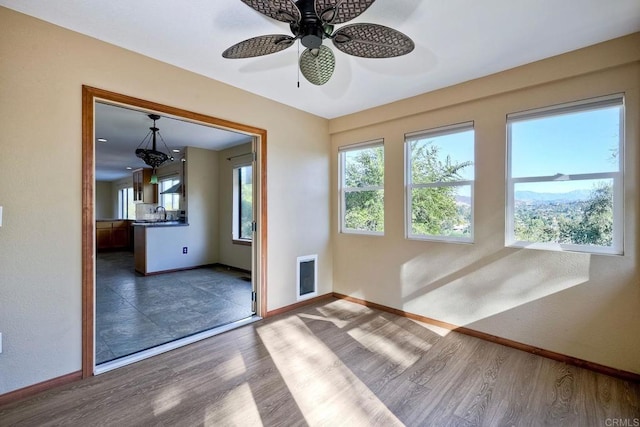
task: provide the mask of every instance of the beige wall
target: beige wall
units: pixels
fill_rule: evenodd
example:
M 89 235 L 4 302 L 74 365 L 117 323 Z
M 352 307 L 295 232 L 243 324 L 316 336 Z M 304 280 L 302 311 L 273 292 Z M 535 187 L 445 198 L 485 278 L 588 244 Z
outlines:
M 3 351 L 0 355 L 0 394 L 81 370 L 81 179 L 81 89 L 84 84 L 265 129 L 268 133 L 267 151 L 268 165 L 268 310 L 295 303 L 295 257 L 311 252 L 322 254 L 319 270 L 321 292 L 331 292 L 332 276 L 329 219 L 329 142 L 328 121 L 191 73 L 0 7 L 0 127 L 2 131 L 0 165 L 0 203 L 4 208 L 3 225 L 0 229 L 0 329 L 3 335 Z M 292 195 L 304 194 L 292 201 Z
M 218 173 L 219 157 L 218 152 L 194 147 L 186 147 L 186 196 L 188 207 L 188 217 L 189 227 L 186 228 L 188 252 L 186 256 L 192 258 L 190 265 L 197 266 L 218 263 L 219 217 L 218 208 L 219 192 Z
M 243 156 L 243 154 L 252 153 L 252 143 L 248 143 L 224 150 L 219 153 L 219 192 L 220 196 L 219 201 L 219 224 L 220 228 L 219 245 L 219 262 L 225 265 L 252 271 L 252 247 L 244 245 L 234 244 L 232 239 L 233 225 L 233 168 L 242 165 L 250 164 L 252 160 L 252 156 Z M 241 156 L 233 158 L 235 156 Z
M 638 271 L 638 199 L 637 194 L 639 150 L 640 33 L 629 37 L 525 66 L 492 76 L 331 121 L 332 143 L 332 190 L 337 188 L 337 151 L 339 146 L 381 138 L 385 144 L 385 235 L 380 237 L 339 234 L 337 220 L 338 198 L 336 190 L 332 192 L 332 232 L 334 236 L 334 291 L 479 331 L 619 369 L 640 373 L 640 287 Z M 505 118 L 508 113 L 619 92 L 626 93 L 625 222 L 625 256 L 610 256 L 505 248 Z M 404 215 L 403 134 L 471 120 L 475 122 L 476 147 L 475 244 L 409 241 L 404 238 Z
M 95 210 L 94 214 L 96 219 L 111 219 L 116 218 L 117 194 L 117 190 L 114 190 L 111 182 L 103 181 L 96 181 L 94 189 L 95 193 Z M 115 194 L 115 205 L 114 202 L 114 192 Z

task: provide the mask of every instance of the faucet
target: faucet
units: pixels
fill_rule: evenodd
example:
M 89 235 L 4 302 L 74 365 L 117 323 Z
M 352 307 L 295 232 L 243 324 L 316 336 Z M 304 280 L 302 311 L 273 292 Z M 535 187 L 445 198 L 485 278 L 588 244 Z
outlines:
M 162 206 L 157 206 L 155 210 L 156 214 L 157 212 L 158 214 L 161 209 L 163 212 L 163 217 L 161 219 L 164 221 L 166 221 L 166 209 Z

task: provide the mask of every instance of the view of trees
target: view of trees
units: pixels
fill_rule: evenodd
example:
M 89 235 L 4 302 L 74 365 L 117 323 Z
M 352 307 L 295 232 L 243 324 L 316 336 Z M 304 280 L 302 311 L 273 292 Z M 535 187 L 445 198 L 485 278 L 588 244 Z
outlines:
M 562 199 L 562 195 L 558 195 L 558 200 L 516 200 L 514 214 L 516 239 L 520 241 L 537 242 L 550 242 L 589 245 L 611 246 L 613 237 L 613 190 L 611 181 L 602 181 L 590 191 L 588 198 L 580 200 Z M 470 198 L 459 195 L 459 191 L 463 186 L 445 184 L 462 180 L 461 174 L 472 162 L 453 162 L 449 156 L 443 159 L 439 158 L 439 147 L 429 143 L 410 144 L 412 182 L 419 186 L 412 189 L 412 234 L 432 236 L 468 236 L 471 217 Z M 366 231 L 381 232 L 384 226 L 384 190 L 370 187 L 382 187 L 384 182 L 384 167 L 383 146 L 349 152 L 345 164 L 345 188 L 356 189 L 345 193 L 345 224 L 347 228 Z M 440 182 L 446 185 L 420 188 L 419 184 Z
M 443 186 L 412 189 L 412 234 L 440 236 L 461 236 L 468 235 L 471 218 L 470 200 L 466 203 L 456 200 L 460 186 Z M 410 143 L 411 151 L 411 175 L 413 184 L 439 183 L 447 183 L 462 180 L 461 172 L 472 165 L 471 161 L 456 163 L 452 162 L 450 156 L 446 156 L 443 162 L 438 158 L 439 147 L 430 143 L 415 143 Z
M 469 232 L 468 228 L 471 212 L 469 204 L 456 201 L 457 186 L 443 186 L 430 188 L 415 188 L 412 192 L 413 219 L 412 233 L 428 235 L 462 235 Z M 384 221 L 384 190 L 362 190 L 347 192 L 345 196 L 345 224 L 347 228 L 368 231 L 383 231 Z M 470 166 L 473 162 L 453 163 L 449 157 L 442 161 L 438 159 L 438 147 L 430 144 L 411 144 L 412 156 L 412 180 L 417 184 L 439 182 L 448 182 L 460 180 L 460 172 L 466 167 Z M 383 186 L 384 178 L 384 166 L 383 147 L 379 146 L 347 153 L 348 157 L 345 163 L 345 188 L 357 188 Z
M 361 191 L 353 191 L 345 193 L 345 226 L 349 229 L 353 229 L 365 231 L 380 232 L 384 231 L 384 190 L 363 190 Z M 382 145 L 346 153 L 346 157 L 344 176 L 346 188 L 358 188 L 383 186 L 384 178 L 384 154 Z
M 587 200 L 569 200 L 516 202 L 514 215 L 515 223 L 515 236 L 518 241 L 539 242 L 552 242 L 568 244 L 611 246 L 613 238 L 613 189 L 611 183 L 604 181 L 595 186 Z
M 252 201 L 253 197 L 252 184 L 252 166 L 245 166 L 238 169 L 239 177 L 239 198 L 240 224 L 239 237 L 242 239 L 252 239 L 252 224 L 253 220 Z

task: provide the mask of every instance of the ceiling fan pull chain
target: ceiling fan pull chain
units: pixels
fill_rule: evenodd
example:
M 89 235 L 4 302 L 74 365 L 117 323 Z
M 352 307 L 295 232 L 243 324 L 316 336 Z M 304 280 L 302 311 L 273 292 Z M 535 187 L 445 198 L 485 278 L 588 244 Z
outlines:
M 297 87 L 300 88 L 300 78 L 299 80 L 300 74 L 300 68 L 298 65 L 297 70 Z M 297 58 L 299 62 L 300 54 L 300 39 L 298 39 L 298 43 L 297 44 L 298 47 Z

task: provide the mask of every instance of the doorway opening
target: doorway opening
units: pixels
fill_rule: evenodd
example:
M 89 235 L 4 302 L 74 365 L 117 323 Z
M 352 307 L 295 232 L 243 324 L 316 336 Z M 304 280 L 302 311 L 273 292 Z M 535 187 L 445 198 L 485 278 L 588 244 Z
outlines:
M 83 316 L 83 376 L 87 377 L 101 371 L 95 367 L 102 362 L 113 360 L 117 366 L 159 353 L 243 324 L 249 317 L 236 313 L 227 319 L 211 316 L 212 304 L 199 305 L 197 292 L 222 305 L 222 299 L 247 298 L 245 314 L 263 316 L 266 311 L 266 179 L 266 131 L 256 128 L 99 89 L 83 86 Z M 243 182 L 253 184 L 249 217 L 245 193 L 244 219 L 251 217 L 251 235 L 243 234 L 242 243 L 252 252 L 246 268 L 232 268 L 217 256 L 216 249 L 202 247 L 202 242 L 189 240 L 189 233 L 200 236 L 203 229 L 215 238 L 218 218 L 211 219 L 211 213 L 206 210 L 206 203 L 194 196 L 189 207 L 189 186 L 198 187 L 198 181 L 210 181 L 210 176 L 198 177 L 198 162 L 205 169 L 212 170 L 212 159 L 223 177 L 224 164 L 229 160 L 208 147 L 197 147 L 192 144 L 173 147 L 180 162 L 157 173 L 164 191 L 155 190 L 155 199 L 136 203 L 128 208 L 136 210 L 125 222 L 132 237 L 124 240 L 120 231 L 114 234 L 120 247 L 105 250 L 106 226 L 98 228 L 101 207 L 96 206 L 97 195 L 104 190 L 97 179 L 99 174 L 97 150 L 100 115 L 106 108 L 123 113 L 134 110 L 138 115 L 150 113 L 160 115 L 169 128 L 171 123 L 242 135 L 248 143 L 238 144 L 237 150 L 248 150 L 251 175 Z M 110 298 L 128 308 L 134 317 L 142 314 L 147 321 L 157 315 L 157 325 L 173 326 L 171 333 L 154 331 L 157 336 L 145 336 L 133 353 L 127 354 L 127 343 L 115 354 L 102 353 L 97 332 L 106 305 L 99 305 Z M 173 319 L 168 319 L 162 308 L 154 305 L 168 299 L 172 302 L 181 294 L 190 294 L 178 306 Z M 110 277 L 118 263 L 126 265 L 125 284 L 120 288 Z M 115 188 L 111 185 L 111 193 L 125 198 L 124 202 L 115 200 L 117 216 L 124 210 L 129 189 Z M 220 286 L 215 290 L 213 284 L 220 284 L 227 280 L 236 280 L 238 293 L 223 295 Z M 189 318 L 194 313 L 200 316 L 191 329 L 179 317 Z M 231 189 L 233 165 L 229 162 L 229 193 Z M 240 157 L 233 148 L 226 147 L 230 157 Z M 172 246 L 178 245 L 179 255 L 174 255 Z M 141 252 L 145 258 L 143 265 L 138 263 Z M 184 331 L 183 339 L 171 334 Z M 145 242 L 149 247 L 142 253 L 140 247 Z M 125 188 L 130 178 L 121 178 Z M 210 200 L 210 206 L 219 204 L 217 200 Z M 171 207 L 169 214 L 161 203 Z M 136 137 L 131 137 L 131 143 L 136 144 Z M 135 272 L 130 265 L 135 259 Z M 154 293 L 158 296 L 157 302 L 152 298 Z M 185 310 L 192 305 L 195 311 Z M 209 163 L 203 164 L 208 155 Z M 123 169 L 130 165 L 118 165 Z

